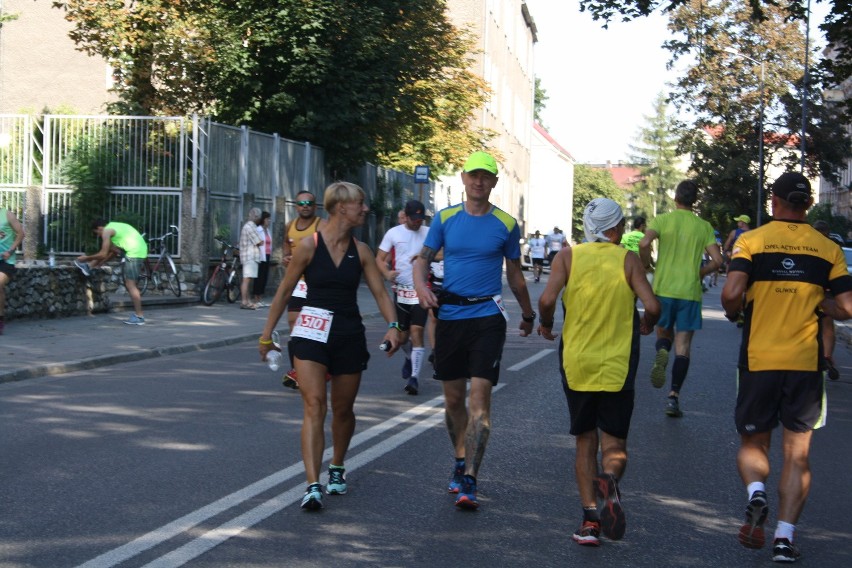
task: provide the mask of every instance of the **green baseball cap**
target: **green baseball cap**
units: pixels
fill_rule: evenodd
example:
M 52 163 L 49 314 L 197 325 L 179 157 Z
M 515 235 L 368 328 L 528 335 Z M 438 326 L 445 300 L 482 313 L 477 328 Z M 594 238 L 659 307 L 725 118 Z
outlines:
M 479 151 L 470 155 L 463 167 L 463 172 L 471 172 L 477 170 L 484 170 L 496 175 L 498 174 L 498 169 L 496 161 L 493 156 L 485 152 Z

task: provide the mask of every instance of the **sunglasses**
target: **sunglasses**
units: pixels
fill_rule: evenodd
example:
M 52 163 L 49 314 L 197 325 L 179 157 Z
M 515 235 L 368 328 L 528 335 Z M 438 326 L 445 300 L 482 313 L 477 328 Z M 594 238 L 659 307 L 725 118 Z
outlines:
M 311 206 L 315 204 L 315 201 L 307 200 L 305 201 L 298 201 L 295 203 L 299 206 Z

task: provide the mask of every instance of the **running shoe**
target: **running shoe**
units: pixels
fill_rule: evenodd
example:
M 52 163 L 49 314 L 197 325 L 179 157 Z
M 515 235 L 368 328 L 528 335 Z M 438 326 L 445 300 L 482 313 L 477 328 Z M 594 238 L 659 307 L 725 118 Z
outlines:
M 286 373 L 282 379 L 282 383 L 284 387 L 290 388 L 295 390 L 299 389 L 298 381 L 295 369 L 291 369 Z
M 840 376 L 838 371 L 833 362 L 833 358 L 827 356 L 825 359 L 827 370 L 828 378 L 833 381 L 838 380 Z
M 574 541 L 581 545 L 598 547 L 600 544 L 599 536 L 601 527 L 599 522 L 586 520 L 578 530 L 574 533 L 572 537 Z
M 418 395 L 418 380 L 414 377 L 410 377 L 407 382 L 406 386 L 404 388 L 405 392 L 406 392 L 410 395 Z
M 323 508 L 322 497 L 322 489 L 320 483 L 314 483 L 309 485 L 303 497 L 301 504 L 301 508 L 306 510 L 315 511 Z
M 667 402 L 665 412 L 667 416 L 672 417 L 678 418 L 683 416 L 683 414 L 679 407 L 679 401 L 678 397 L 670 396 Z
M 773 545 L 773 554 L 772 559 L 776 562 L 784 562 L 791 563 L 796 561 L 801 555 L 799 551 L 789 539 L 785 538 L 775 538 Z
M 746 520 L 740 529 L 738 537 L 740 544 L 747 548 L 758 549 L 762 548 L 765 543 L 765 537 L 763 525 L 768 515 L 768 500 L 765 491 L 755 491 L 752 495 L 746 507 Z
M 457 508 L 471 510 L 476 510 L 479 506 L 476 495 L 477 489 L 475 479 L 471 476 L 465 475 L 462 482 L 458 497 L 455 502 Z
M 345 468 L 336 466 L 329 466 L 328 474 L 329 478 L 328 484 L 326 486 L 326 492 L 330 495 L 343 495 L 347 493 L 347 486 L 345 478 Z
M 91 272 L 89 264 L 85 262 L 82 262 L 78 260 L 74 260 L 74 265 L 82 272 L 84 276 L 88 277 L 91 276 Z
M 412 362 L 410 358 L 406 357 L 401 371 L 402 379 L 406 379 L 406 380 L 410 378 L 412 373 Z
M 457 465 L 454 469 L 449 482 L 448 487 L 448 493 L 457 494 L 461 491 L 464 475 L 464 465 Z
M 651 370 L 650 375 L 652 385 L 656 388 L 660 388 L 666 383 L 666 369 L 669 358 L 669 351 L 665 349 L 659 349 L 656 354 L 654 364 Z
M 123 323 L 130 325 L 135 325 L 140 326 L 145 325 L 145 321 L 144 317 L 139 316 L 134 313 Z
M 620 494 L 615 477 L 611 474 L 604 473 L 597 476 L 595 482 L 595 487 L 596 495 L 599 501 L 600 521 L 600 525 L 604 536 L 613 540 L 620 540 L 624 535 L 626 527 L 626 521 L 624 512 L 620 502 Z

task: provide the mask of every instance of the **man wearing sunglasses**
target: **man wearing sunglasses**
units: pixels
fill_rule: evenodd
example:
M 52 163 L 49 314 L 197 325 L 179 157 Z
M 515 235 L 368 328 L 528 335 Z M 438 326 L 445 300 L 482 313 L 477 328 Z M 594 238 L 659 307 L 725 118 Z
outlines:
M 284 231 L 282 263 L 285 267 L 289 266 L 294 249 L 302 239 L 312 236 L 324 222 L 316 214 L 316 198 L 312 193 L 305 191 L 297 193 L 295 204 L 298 215 L 286 226 Z M 288 311 L 288 321 L 291 331 L 294 326 L 307 297 L 307 286 L 302 275 L 294 290 L 287 307 Z M 282 379 L 282 383 L 286 388 L 299 389 L 298 380 L 294 366 L 293 355 L 289 353 L 291 368 Z

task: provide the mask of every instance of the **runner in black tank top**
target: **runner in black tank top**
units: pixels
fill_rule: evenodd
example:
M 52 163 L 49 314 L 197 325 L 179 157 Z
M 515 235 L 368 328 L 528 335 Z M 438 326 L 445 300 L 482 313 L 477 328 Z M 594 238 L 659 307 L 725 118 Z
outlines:
M 294 354 L 300 393 L 303 399 L 302 453 L 308 487 L 301 504 L 302 509 L 317 510 L 323 507 L 323 497 L 319 477 L 325 443 L 324 423 L 330 405 L 326 375 L 331 374 L 330 386 L 333 403 L 332 429 L 334 445 L 326 491 L 330 496 L 347 493 L 343 462 L 355 429 L 354 405 L 363 372 L 369 359 L 364 328 L 357 304 L 357 290 L 363 277 L 389 327 L 383 339 L 391 346 L 386 355 L 391 356 L 399 347 L 400 332 L 395 309 L 386 291 L 372 251 L 352 237 L 353 228 L 363 225 L 368 210 L 363 189 L 351 183 L 335 182 L 326 189 L 323 202 L 330 217 L 313 239 L 305 238 L 299 242 L 271 306 L 266 324 L 259 340 L 259 351 L 262 361 L 274 346 L 271 337 L 300 278 L 304 274 L 308 289 L 305 305 L 300 312 L 297 325 L 291 331 L 290 350 Z

